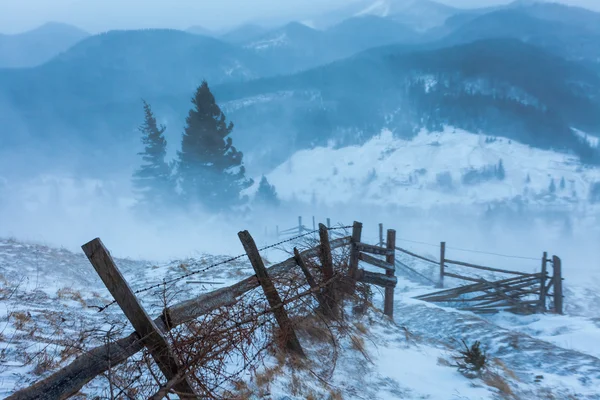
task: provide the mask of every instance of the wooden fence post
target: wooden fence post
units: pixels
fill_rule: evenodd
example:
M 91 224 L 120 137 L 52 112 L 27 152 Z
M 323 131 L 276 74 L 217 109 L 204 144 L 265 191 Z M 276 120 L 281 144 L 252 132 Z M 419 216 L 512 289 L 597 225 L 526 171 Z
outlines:
M 273 308 L 273 313 L 277 322 L 280 327 L 282 336 L 286 341 L 286 347 L 291 351 L 303 357 L 304 353 L 294 330 L 290 319 L 285 309 L 282 304 L 283 303 L 267 271 L 254 240 L 248 231 L 243 231 L 238 233 L 239 238 L 255 271 L 259 282 L 262 287 L 270 307 Z
M 298 234 L 301 235 L 303 233 L 302 218 L 300 215 L 298 218 Z
M 383 224 L 381 223 L 379 223 L 379 246 L 383 247 L 384 246 L 383 237 Z
M 561 260 L 558 256 L 553 256 L 554 288 L 554 300 L 555 312 L 559 314 L 563 314 L 563 305 L 562 274 L 562 269 Z
M 543 252 L 541 271 L 540 285 L 539 312 L 546 312 L 546 290 L 547 268 L 547 252 Z
M 445 242 L 441 242 L 440 247 L 440 268 L 439 283 L 439 287 L 442 288 L 444 287 L 444 274 L 445 256 L 446 244 Z
M 83 251 L 109 291 L 128 319 L 166 378 L 170 380 L 177 376 L 181 369 L 166 340 L 163 336 L 155 323 L 146 312 L 118 269 L 112 257 L 100 239 L 96 238 L 82 246 Z M 186 376 L 173 388 L 187 398 L 198 398 Z
M 319 223 L 319 232 L 320 242 L 319 257 L 322 265 L 324 281 L 327 282 L 334 278 L 334 274 L 332 254 L 329 239 L 328 231 L 325 225 Z M 336 286 L 333 282 L 323 289 L 324 297 L 326 304 L 325 315 L 334 316 L 337 312 L 337 299 Z
M 350 260 L 349 271 L 351 279 L 356 280 L 357 275 L 358 271 L 359 255 L 358 244 L 361 240 L 362 228 L 362 223 L 354 221 L 352 233 L 350 248 Z
M 394 252 L 386 255 L 386 262 L 387 262 L 395 267 L 395 253 L 396 231 L 389 229 L 387 233 L 386 245 L 387 249 Z M 394 293 L 395 287 L 385 287 L 384 310 L 384 314 L 391 318 L 393 317 L 394 305 Z M 391 277 L 395 276 L 395 271 L 390 270 L 386 270 L 386 276 Z

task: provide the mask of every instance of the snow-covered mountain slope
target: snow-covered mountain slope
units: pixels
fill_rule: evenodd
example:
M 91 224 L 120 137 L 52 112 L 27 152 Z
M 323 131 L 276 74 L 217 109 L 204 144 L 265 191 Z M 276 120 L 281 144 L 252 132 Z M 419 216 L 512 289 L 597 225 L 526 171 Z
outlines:
M 330 26 L 352 17 L 369 15 L 386 18 L 390 18 L 407 25 L 418 31 L 424 31 L 442 25 L 450 17 L 462 11 L 447 5 L 428 0 L 361 0 L 313 19 L 313 24 L 318 27 L 325 27 Z
M 484 205 L 515 200 L 525 204 L 548 206 L 590 207 L 590 194 L 595 183 L 600 182 L 600 169 L 581 165 L 575 157 L 554 151 L 537 149 L 503 138 L 492 138 L 446 127 L 443 132 L 429 133 L 423 131 L 411 140 L 396 139 L 390 131 L 386 131 L 361 146 L 338 148 L 331 146 L 298 152 L 267 176 L 283 199 L 332 205 L 353 202 L 376 205 L 395 205 L 428 208 L 445 205 Z

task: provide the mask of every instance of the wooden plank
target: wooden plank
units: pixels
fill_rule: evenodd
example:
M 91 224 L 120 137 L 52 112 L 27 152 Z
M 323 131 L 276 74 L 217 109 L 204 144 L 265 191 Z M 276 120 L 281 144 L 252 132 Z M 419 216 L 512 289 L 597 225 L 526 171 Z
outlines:
M 320 248 L 319 255 L 323 272 L 324 280 L 327 282 L 331 280 L 334 276 L 333 261 L 327 226 L 320 224 L 319 225 Z M 337 307 L 337 297 L 336 288 L 334 284 L 323 287 L 323 295 L 326 305 L 323 310 L 325 314 L 331 317 L 336 316 L 338 312 Z
M 391 318 L 393 317 L 394 305 L 394 293 L 395 287 L 397 283 L 397 278 L 393 275 L 395 275 L 395 268 L 391 270 L 387 268 L 386 273 L 387 278 L 396 280 L 395 281 L 394 285 L 385 287 L 384 300 L 384 314 Z M 386 254 L 386 262 L 394 267 L 395 263 L 395 253 L 396 231 L 391 229 L 387 231 L 386 244 L 387 249 L 390 253 Z
M 372 284 L 386 288 L 390 287 L 392 288 L 396 286 L 397 282 L 397 277 L 389 277 L 383 274 L 376 273 L 360 269 L 359 268 L 358 277 L 358 281 L 366 283 Z
M 82 246 L 83 251 L 107 288 L 128 319 L 166 378 L 170 380 L 179 373 L 180 367 L 175 356 L 171 351 L 167 342 L 152 319 L 148 315 L 118 269 L 112 257 L 100 239 L 96 238 Z M 175 390 L 188 397 L 196 397 L 195 392 L 187 378 L 175 385 Z
M 543 252 L 541 271 L 540 283 L 539 306 L 539 312 L 546 312 L 546 287 L 547 265 L 547 252 Z
M 281 337 L 285 339 L 287 349 L 303 357 L 305 356 L 285 308 L 281 306 L 283 303 L 271 279 L 256 245 L 252 237 L 248 231 L 243 231 L 238 233 L 239 238 L 255 271 L 259 282 L 262 287 L 270 307 L 274 309 L 273 313 L 281 331 Z
M 381 223 L 379 223 L 379 241 L 378 245 L 381 247 L 384 247 L 385 244 L 383 240 L 383 224 Z
M 439 261 L 437 261 L 421 256 L 417 254 L 404 249 L 399 247 L 395 247 L 395 249 L 401 252 L 411 256 L 419 259 L 425 261 L 438 265 L 439 265 Z
M 554 298 L 554 302 L 555 312 L 558 314 L 563 314 L 563 294 L 562 285 L 562 263 L 560 258 L 556 256 L 553 256 L 553 266 Z
M 440 251 L 439 272 L 439 287 L 442 288 L 444 287 L 444 278 L 445 270 L 444 272 L 445 264 L 445 257 L 446 243 L 441 241 L 440 246 Z
M 372 245 L 363 243 L 357 243 L 357 247 L 359 251 L 361 251 L 372 254 L 379 255 L 387 256 L 395 253 L 394 252 L 394 251 L 386 248 L 382 248 L 377 246 Z
M 134 332 L 127 336 L 110 343 L 90 349 L 76 358 L 73 362 L 31 386 L 16 392 L 7 398 L 11 400 L 44 400 L 65 399 L 77 393 L 89 382 L 97 376 L 122 363 L 127 359 L 142 350 L 144 346 L 138 334 Z M 160 331 L 164 333 L 177 326 L 208 314 L 222 307 L 233 306 L 238 302 L 238 298 L 248 292 L 260 286 L 257 277 L 253 275 L 231 286 L 200 295 L 167 308 L 153 321 Z M 292 257 L 268 268 L 268 272 L 273 275 L 286 273 L 297 267 L 296 260 Z M 352 237 L 344 237 L 330 242 L 330 248 L 335 249 L 350 246 Z M 304 258 L 318 257 L 318 246 L 299 253 Z M 165 320 L 169 320 L 169 324 L 165 324 Z
M 481 282 L 481 280 L 477 278 L 474 278 L 456 274 L 447 272 L 444 275 L 452 278 L 459 279 L 474 282 Z
M 351 238 L 351 242 L 349 266 L 349 274 L 352 279 L 356 280 L 356 276 L 358 271 L 359 255 L 359 250 L 357 246 L 360 243 L 362 231 L 362 223 L 354 221 L 353 226 L 352 234 Z
M 360 260 L 369 264 L 373 266 L 381 268 L 386 270 L 395 271 L 395 267 L 387 262 L 387 261 L 376 258 L 369 255 L 365 253 L 359 252 L 359 258 Z
M 503 273 L 518 275 L 527 276 L 531 275 L 533 274 L 515 271 L 511 271 L 502 269 L 487 267 L 459 261 L 450 260 L 446 259 L 444 263 L 458 265 L 462 266 L 476 269 L 489 271 Z

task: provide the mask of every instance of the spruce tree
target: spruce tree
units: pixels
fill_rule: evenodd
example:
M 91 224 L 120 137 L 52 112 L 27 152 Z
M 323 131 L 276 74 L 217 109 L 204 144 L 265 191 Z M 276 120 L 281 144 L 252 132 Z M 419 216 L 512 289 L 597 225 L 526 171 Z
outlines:
M 133 188 L 139 204 L 144 207 L 151 208 L 166 206 L 173 199 L 174 193 L 174 182 L 172 178 L 172 169 L 165 160 L 167 143 L 164 134 L 166 127 L 162 125 L 158 125 L 150 105 L 145 101 L 143 101 L 144 117 L 144 122 L 138 129 L 142 135 L 141 141 L 144 145 L 144 150 L 137 154 L 142 157 L 143 163 L 139 169 L 134 172 L 132 180 Z
M 251 186 L 254 181 L 245 178 L 245 169 L 242 163 L 243 154 L 232 145 L 232 140 L 229 136 L 233 129 L 233 123 L 226 123 L 226 117 L 217 104 L 214 97 L 209 88 L 207 82 L 203 81 L 196 91 L 192 100 L 193 108 L 189 111 L 183 136 L 181 150 L 178 154 L 178 172 L 182 189 L 187 202 L 198 202 L 211 211 L 218 211 L 227 209 L 240 204 L 243 200 L 240 195 L 241 191 Z
M 502 159 L 500 159 L 496 170 L 496 177 L 500 180 L 504 180 L 506 176 L 505 170 Z
M 276 207 L 280 205 L 280 201 L 279 199 L 274 185 L 269 184 L 267 177 L 263 176 L 259 184 L 258 190 L 255 197 L 254 202 L 258 205 Z
M 554 179 L 551 179 L 550 185 L 548 191 L 549 189 L 549 193 L 554 194 L 556 191 L 556 187 Z

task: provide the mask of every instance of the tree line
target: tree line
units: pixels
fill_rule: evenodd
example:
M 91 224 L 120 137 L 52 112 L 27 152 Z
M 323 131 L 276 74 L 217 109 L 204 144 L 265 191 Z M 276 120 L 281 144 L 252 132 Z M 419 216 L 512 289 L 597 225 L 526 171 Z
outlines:
M 139 128 L 144 149 L 139 153 L 143 163 L 133 174 L 133 188 L 139 207 L 148 210 L 163 209 L 174 205 L 199 206 L 209 212 L 220 212 L 235 209 L 250 203 L 248 197 L 242 193 L 254 184 L 253 180 L 247 177 L 243 161 L 243 153 L 236 148 L 230 135 L 234 128 L 233 123 L 228 121 L 211 92 L 207 82 L 203 81 L 192 98 L 192 107 L 189 111 L 181 141 L 181 148 L 177 153 L 176 159 L 172 162 L 166 161 L 167 141 L 164 134 L 167 127 L 158 124 L 150 104 L 143 100 L 144 122 Z M 275 188 L 263 175 L 254 200 L 255 205 L 277 206 L 279 202 Z

